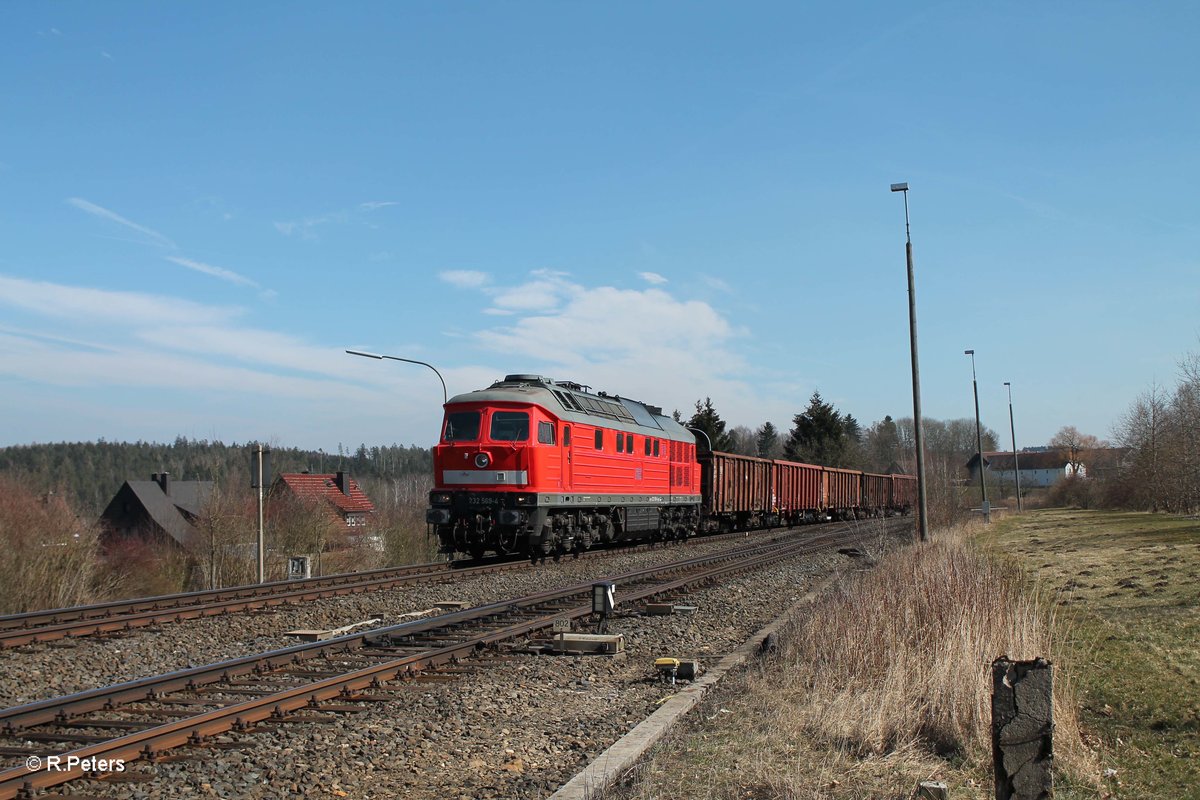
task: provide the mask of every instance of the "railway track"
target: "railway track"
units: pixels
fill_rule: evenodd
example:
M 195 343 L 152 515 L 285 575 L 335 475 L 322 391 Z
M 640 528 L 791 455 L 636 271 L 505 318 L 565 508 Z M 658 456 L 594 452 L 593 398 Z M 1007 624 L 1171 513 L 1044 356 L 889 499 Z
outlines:
M 10 798 L 86 776 L 88 761 L 152 759 L 175 747 L 209 743 L 213 737 L 230 730 L 251 731 L 283 721 L 299 721 L 357 712 L 425 680 L 441 680 L 457 671 L 453 665 L 506 640 L 519 639 L 562 620 L 581 619 L 591 614 L 590 582 L 310 644 L 305 644 L 0 710 L 0 758 L 60 759 L 61 770 L 33 770 L 19 765 L 0 773 L 0 798 Z M 762 539 L 719 554 L 694 558 L 615 576 L 621 604 L 627 607 L 695 585 L 721 580 L 724 576 L 861 540 L 864 535 L 839 524 L 814 536 Z M 63 746 L 78 745 L 77 749 L 64 751 Z
M 498 571 L 530 568 L 529 561 L 488 559 L 433 562 L 297 580 L 274 582 L 134 599 L 0 616 L 0 650 L 65 639 L 110 634 L 167 623 L 313 601 L 319 599 L 387 589 L 402 585 Z M 603 549 L 584 552 L 581 557 L 597 557 L 613 551 Z M 736 533 L 705 537 L 709 541 L 746 535 Z

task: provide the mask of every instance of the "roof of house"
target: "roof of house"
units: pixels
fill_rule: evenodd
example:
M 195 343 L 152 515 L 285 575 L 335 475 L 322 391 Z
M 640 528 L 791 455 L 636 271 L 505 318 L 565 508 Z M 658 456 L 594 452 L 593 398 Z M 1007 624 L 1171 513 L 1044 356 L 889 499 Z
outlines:
M 213 481 L 187 481 L 171 480 L 169 484 L 170 496 L 164 492 L 161 484 L 155 480 L 126 481 L 122 489 L 128 488 L 145 510 L 150 519 L 179 544 L 188 545 L 197 533 L 190 520 L 198 516 L 211 495 L 214 485 Z M 114 498 L 114 503 L 120 495 L 120 490 Z M 107 508 L 103 516 L 110 516 Z
M 1045 451 L 1043 452 L 1017 452 L 1015 459 L 1013 452 L 984 452 L 984 458 L 986 467 L 994 471 L 1012 471 L 1014 467 L 1014 461 L 1021 471 L 1031 470 L 1064 469 L 1070 460 L 1068 454 L 1064 451 Z M 973 456 L 966 466 L 973 469 L 977 458 Z
M 345 476 L 349 490 L 349 494 L 344 493 L 338 484 L 338 476 L 334 474 L 280 473 L 277 482 L 285 485 L 298 497 L 305 499 L 315 499 L 322 498 L 333 504 L 343 514 L 373 512 L 376 508 L 352 477 Z

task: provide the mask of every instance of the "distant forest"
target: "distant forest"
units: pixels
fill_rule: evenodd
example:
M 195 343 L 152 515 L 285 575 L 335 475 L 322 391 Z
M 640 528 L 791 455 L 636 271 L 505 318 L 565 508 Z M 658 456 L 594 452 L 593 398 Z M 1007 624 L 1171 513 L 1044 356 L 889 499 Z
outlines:
M 251 454 L 255 444 L 227 444 L 178 437 L 172 444 L 137 442 L 133 443 L 97 442 L 23 445 L 0 448 L 0 472 L 41 493 L 53 492 L 65 497 L 83 516 L 98 516 L 126 480 L 148 480 L 153 473 L 168 472 L 175 479 L 243 483 L 249 487 Z M 310 471 L 316 473 L 347 471 L 356 478 L 391 478 L 432 474 L 432 457 L 429 448 L 394 445 L 369 447 L 363 443 L 355 450 L 332 453 L 271 446 L 271 473 Z

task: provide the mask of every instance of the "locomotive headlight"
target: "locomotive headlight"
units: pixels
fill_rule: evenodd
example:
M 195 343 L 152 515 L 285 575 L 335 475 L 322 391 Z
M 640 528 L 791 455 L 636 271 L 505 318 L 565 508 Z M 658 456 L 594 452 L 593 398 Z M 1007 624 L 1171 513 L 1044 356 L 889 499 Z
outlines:
M 474 462 L 475 466 L 480 469 L 486 469 L 490 463 L 490 458 L 488 454 L 482 452 L 475 455 Z
M 521 506 L 533 505 L 535 500 L 535 495 L 527 494 L 520 494 L 515 496 L 515 504 Z
M 452 495 L 448 492 L 439 492 L 437 493 L 432 493 L 430 498 L 431 504 L 440 505 L 450 504 L 452 500 Z

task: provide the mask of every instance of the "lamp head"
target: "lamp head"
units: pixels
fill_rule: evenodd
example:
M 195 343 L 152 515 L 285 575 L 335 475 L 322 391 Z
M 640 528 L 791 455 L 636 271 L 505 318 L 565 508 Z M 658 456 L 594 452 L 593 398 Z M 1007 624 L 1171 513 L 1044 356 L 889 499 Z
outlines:
M 969 350 L 964 350 L 964 354 L 973 356 L 975 352 L 973 349 L 967 349 Z
M 906 181 L 901 183 L 897 183 L 891 184 L 891 192 L 904 192 L 908 191 L 908 185 Z
M 1003 385 L 1007 386 L 1005 387 L 1011 386 L 1011 383 L 1009 382 L 1004 382 L 1004 384 Z

